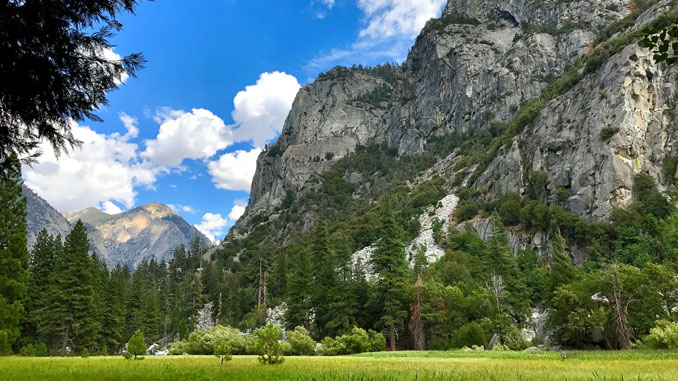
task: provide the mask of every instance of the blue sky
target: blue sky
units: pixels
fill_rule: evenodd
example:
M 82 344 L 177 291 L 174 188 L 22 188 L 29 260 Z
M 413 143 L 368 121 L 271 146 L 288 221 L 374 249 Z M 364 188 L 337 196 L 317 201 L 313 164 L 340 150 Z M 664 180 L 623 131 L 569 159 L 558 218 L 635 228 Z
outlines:
M 148 62 L 137 78 L 121 78 L 122 86 L 109 94 L 109 103 L 97 112 L 104 122 L 82 121 L 73 124 L 73 131 L 85 145 L 66 157 L 55 158 L 48 145 L 44 145 L 41 162 L 32 168 L 23 168 L 26 183 L 59 210 L 78 210 L 93 206 L 113 214 L 152 202 L 165 203 L 212 238 L 220 240 L 244 210 L 257 155 L 266 143 L 277 138 L 298 89 L 335 65 L 372 65 L 403 60 L 425 21 L 440 14 L 446 0 L 305 0 L 283 1 L 197 0 L 163 0 L 142 3 L 134 15 L 121 15 L 123 29 L 113 39 L 114 51 L 101 53 L 111 58 L 139 51 L 143 52 Z

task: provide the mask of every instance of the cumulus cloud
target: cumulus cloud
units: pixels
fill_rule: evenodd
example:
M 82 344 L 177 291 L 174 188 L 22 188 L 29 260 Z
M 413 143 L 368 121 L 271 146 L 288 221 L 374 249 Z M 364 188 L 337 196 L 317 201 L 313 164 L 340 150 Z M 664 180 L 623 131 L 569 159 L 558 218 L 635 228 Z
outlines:
M 266 143 L 278 136 L 282 129 L 285 120 L 290 110 L 297 93 L 301 86 L 294 76 L 278 71 L 270 73 L 262 73 L 256 84 L 248 86 L 242 91 L 238 92 L 233 101 L 234 107 L 232 114 L 233 119 L 239 127 L 234 133 L 236 141 L 251 141 L 255 147 L 263 148 Z
M 112 202 L 110 201 L 105 201 L 100 204 L 100 210 L 104 212 L 105 213 L 112 215 L 118 214 L 123 212 L 122 209 Z
M 213 181 L 218 188 L 230 190 L 240 190 L 250 192 L 251 182 L 256 170 L 256 161 L 262 150 L 257 148 L 249 151 L 240 150 L 222 155 L 219 159 L 208 164 L 208 169 Z
M 369 65 L 386 61 L 403 61 L 413 41 L 430 18 L 438 17 L 447 0 L 358 0 L 358 6 L 364 15 L 364 26 L 359 32 L 356 40 L 349 47 L 334 49 L 320 55 L 309 62 L 306 68 L 310 71 L 315 72 L 327 69 L 338 64 L 345 65 L 350 65 L 359 63 Z
M 104 209 L 115 211 L 111 202 L 116 202 L 129 209 L 134 205 L 136 194 L 135 187 L 142 186 L 152 187 L 160 170 L 157 166 L 140 159 L 137 152 L 138 146 L 118 134 L 104 135 L 96 132 L 86 126 L 81 126 L 71 121 L 72 134 L 83 143 L 81 149 L 76 149 L 68 155 L 62 155 L 57 159 L 50 144 L 45 142 L 39 147 L 43 153 L 39 162 L 31 167 L 25 166 L 23 171 L 26 184 L 32 188 L 58 210 L 78 210 L 97 205 Z
M 179 166 L 184 159 L 207 159 L 233 143 L 233 138 L 231 128 L 225 125 L 224 121 L 209 110 L 201 109 L 193 109 L 190 113 L 165 108 L 156 113 L 154 119 L 160 123 L 160 127 L 157 138 L 145 141 L 146 149 L 141 155 L 155 163 L 171 167 Z
M 119 112 L 119 117 L 121 121 L 127 130 L 127 133 L 121 138 L 126 141 L 137 137 L 139 133 L 138 122 L 137 118 L 135 118 L 123 112 Z
M 243 215 L 246 209 L 247 203 L 247 201 L 243 199 L 236 199 L 232 208 L 228 216 L 229 220 L 233 221 L 234 222 Z
M 228 224 L 228 220 L 224 218 L 219 214 L 205 213 L 202 218 L 201 224 L 193 225 L 213 242 L 217 242 L 216 237 L 225 234 L 225 228 Z

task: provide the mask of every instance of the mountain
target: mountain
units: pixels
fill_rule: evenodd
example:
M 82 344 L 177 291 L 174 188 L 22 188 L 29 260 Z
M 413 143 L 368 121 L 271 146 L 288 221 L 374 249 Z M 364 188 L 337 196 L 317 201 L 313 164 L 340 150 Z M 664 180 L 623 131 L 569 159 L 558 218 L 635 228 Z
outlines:
M 442 178 L 445 195 L 470 194 L 487 201 L 501 193 L 514 192 L 524 198 L 537 186 L 539 202 L 559 206 L 589 221 L 607 220 L 614 208 L 628 206 L 633 200 L 633 179 L 636 174 L 649 174 L 663 191 L 674 182 L 678 152 L 676 111 L 678 67 L 654 63 L 651 52 L 637 44 L 643 33 L 676 22 L 675 1 L 636 1 L 641 13 L 631 14 L 627 1 L 449 0 L 441 17 L 427 22 L 402 66 L 336 67 L 299 91 L 278 141 L 259 155 L 247 210 L 228 234 L 227 241 L 241 241 L 264 225 L 276 225 L 268 239 L 284 245 L 315 226 L 318 219 L 347 212 L 341 202 L 329 205 L 318 200 L 319 193 L 326 197 L 348 189 L 348 197 L 373 204 L 398 187 L 410 189 L 436 176 Z M 396 179 L 378 165 L 364 166 L 374 157 L 393 158 L 401 163 L 425 159 L 427 163 Z M 517 248 L 535 246 L 535 235 L 515 238 Z M 482 221 L 474 220 L 473 224 L 482 236 Z M 355 162 L 368 151 L 364 162 Z
M 147 204 L 116 215 L 110 215 L 95 208 L 89 208 L 76 212 L 58 212 L 29 188 L 24 186 L 24 193 L 27 198 L 27 226 L 29 248 L 33 245 L 39 231 L 44 228 L 52 235 L 60 234 L 63 238 L 69 233 L 74 223 L 79 219 L 86 225 L 91 247 L 107 265 L 127 264 L 135 269 L 143 260 L 169 260 L 174 249 L 180 245 L 189 246 L 194 237 L 199 237 L 201 244 L 206 247 L 211 246 L 210 240 L 167 206 L 159 203 Z
M 68 220 L 63 216 L 46 201 L 39 196 L 27 186 L 23 185 L 22 190 L 27 200 L 27 241 L 29 248 L 34 245 L 38 234 L 42 229 L 46 229 L 48 233 L 55 236 L 60 234 L 63 239 L 70 232 L 72 227 Z

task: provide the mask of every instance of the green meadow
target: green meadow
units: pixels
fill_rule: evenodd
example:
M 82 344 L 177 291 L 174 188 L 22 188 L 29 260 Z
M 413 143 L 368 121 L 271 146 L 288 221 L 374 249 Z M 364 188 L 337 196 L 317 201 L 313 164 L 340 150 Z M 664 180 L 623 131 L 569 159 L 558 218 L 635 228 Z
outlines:
M 484 380 L 678 380 L 678 352 L 567 352 L 567 360 L 562 360 L 559 352 L 453 352 L 414 352 L 374 353 L 351 356 L 325 357 L 287 357 L 282 365 L 260 365 L 255 356 L 234 356 L 232 360 L 221 365 L 218 359 L 212 356 L 191 356 L 147 357 L 143 360 L 126 360 L 121 357 L 61 358 L 30 358 L 16 357 L 0 358 L 0 379 L 5 380 L 246 380 Z

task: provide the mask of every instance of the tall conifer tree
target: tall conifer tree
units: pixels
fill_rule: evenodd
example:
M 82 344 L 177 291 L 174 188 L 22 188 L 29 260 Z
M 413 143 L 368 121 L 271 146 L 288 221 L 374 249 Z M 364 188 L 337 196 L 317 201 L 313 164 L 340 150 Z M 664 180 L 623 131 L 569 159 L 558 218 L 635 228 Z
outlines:
M 0 355 L 9 354 L 12 346 L 20 334 L 19 324 L 23 309 L 22 300 L 26 291 L 26 284 L 28 276 L 28 255 L 26 237 L 26 200 L 22 193 L 22 185 L 20 164 L 16 157 L 12 157 L 5 168 L 0 169 Z

